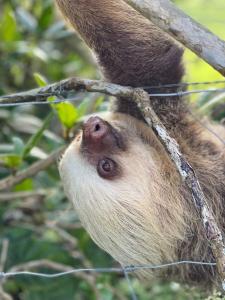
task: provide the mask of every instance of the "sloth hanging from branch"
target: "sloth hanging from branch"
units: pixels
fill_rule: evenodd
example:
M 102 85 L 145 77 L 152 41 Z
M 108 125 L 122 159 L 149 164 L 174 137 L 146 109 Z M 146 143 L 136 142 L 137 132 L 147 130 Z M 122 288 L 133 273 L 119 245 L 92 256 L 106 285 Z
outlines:
M 89 119 L 64 154 L 59 167 L 66 194 L 72 201 L 83 225 L 96 243 L 124 266 L 131 265 L 159 265 L 165 263 L 184 260 L 213 262 L 214 258 L 204 232 L 201 220 L 192 202 L 192 195 L 182 181 L 167 153 L 151 129 L 145 122 L 135 103 L 119 97 L 114 103 L 113 112 L 105 115 L 104 119 L 96 116 Z M 149 21 L 122 0 L 56 0 L 62 13 L 97 56 L 105 78 L 113 83 L 132 87 L 155 86 L 180 83 L 183 75 L 182 57 L 183 51 L 176 43 Z M 151 97 L 151 104 L 171 136 L 179 143 L 181 150 L 194 169 L 218 224 L 224 233 L 225 227 L 225 156 L 223 143 L 193 119 L 185 99 L 176 96 L 172 97 Z M 200 284 L 208 287 L 218 282 L 216 267 L 190 264 L 155 271 L 145 270 L 138 271 L 137 274 L 145 277 L 158 276 L 177 280 L 192 284 Z M 225 130 L 219 126 L 212 125 L 225 136 Z

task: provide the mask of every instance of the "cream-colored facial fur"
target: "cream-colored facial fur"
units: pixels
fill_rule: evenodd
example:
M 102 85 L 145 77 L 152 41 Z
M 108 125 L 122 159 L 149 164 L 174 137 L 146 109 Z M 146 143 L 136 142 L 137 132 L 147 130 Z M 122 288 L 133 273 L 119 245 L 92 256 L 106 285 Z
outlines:
M 82 223 L 94 241 L 123 265 L 144 264 L 150 263 L 157 264 L 173 260 L 177 243 L 184 235 L 185 228 L 184 217 L 184 208 L 176 186 L 167 180 L 163 180 L 165 169 L 159 157 L 158 149 L 155 149 L 156 142 L 150 128 L 131 117 L 120 114 L 112 115 L 107 119 L 112 125 L 127 130 L 129 135 L 129 143 L 126 151 L 113 155 L 113 159 L 120 165 L 122 172 L 121 176 L 112 180 L 102 179 L 98 174 L 95 167 L 89 163 L 80 151 L 81 138 L 74 140 L 65 153 L 60 164 L 60 174 L 63 181 L 66 194 L 73 203 Z M 145 143 L 140 137 L 140 131 L 145 138 Z

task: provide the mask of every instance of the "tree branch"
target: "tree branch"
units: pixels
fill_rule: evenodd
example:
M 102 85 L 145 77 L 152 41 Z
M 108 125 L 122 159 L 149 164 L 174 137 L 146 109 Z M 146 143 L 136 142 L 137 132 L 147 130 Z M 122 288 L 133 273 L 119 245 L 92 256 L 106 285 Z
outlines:
M 46 196 L 49 192 L 49 190 L 39 190 L 35 191 L 30 191 L 14 192 L 4 193 L 0 193 L 0 202 L 6 202 L 15 200 L 19 198 L 24 198 L 22 199 L 31 198 L 42 197 Z
M 96 80 L 82 79 L 77 78 L 73 77 L 73 78 L 66 79 L 62 81 L 51 84 L 44 87 L 39 88 L 24 92 L 9 95 L 0 97 L 0 104 L 18 103 L 25 102 L 30 103 L 28 102 L 35 101 L 39 102 L 41 101 L 46 102 L 49 96 L 54 96 L 67 97 L 69 92 L 87 91 L 88 92 L 98 92 L 107 94 L 113 96 L 124 96 L 126 97 L 129 93 L 133 94 L 133 89 L 129 87 L 123 87 L 118 85 Z
M 217 224 L 212 211 L 208 204 L 197 177 L 192 167 L 180 152 L 179 146 L 175 140 L 169 136 L 164 126 L 149 104 L 150 103 L 149 96 L 145 91 L 137 89 L 134 99 L 138 106 L 141 110 L 144 117 L 149 126 L 151 126 L 153 130 L 169 154 L 170 158 L 174 163 L 182 179 L 190 190 L 191 191 L 195 206 L 201 217 L 202 222 L 204 227 L 206 236 L 209 242 L 214 256 L 216 261 L 217 267 L 218 272 L 222 283 L 222 287 L 225 292 L 225 246 L 224 246 L 222 234 Z
M 181 10 L 174 5 L 170 0 L 124 0 L 128 3 L 156 25 L 169 34 L 178 41 L 198 55 L 224 76 L 225 74 L 225 42 L 210 31 L 187 15 Z

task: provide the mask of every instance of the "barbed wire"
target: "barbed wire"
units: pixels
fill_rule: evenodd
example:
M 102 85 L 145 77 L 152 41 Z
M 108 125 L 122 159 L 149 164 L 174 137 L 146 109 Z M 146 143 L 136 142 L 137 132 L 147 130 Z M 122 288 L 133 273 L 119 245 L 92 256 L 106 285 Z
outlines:
M 129 287 L 130 294 L 131 296 L 131 300 L 138 300 L 137 296 L 135 292 L 131 281 L 129 275 L 126 270 L 127 269 L 123 269 L 125 279 L 126 279 L 128 287 Z
M 62 103 L 69 102 L 76 102 L 81 100 L 81 97 L 77 96 L 78 97 L 58 99 L 51 101 L 31 101 L 27 102 L 5 103 L 0 103 L 0 107 L 11 107 L 31 105 L 49 105 Z M 40 95 L 43 96 L 47 96 L 48 98 L 48 93 L 47 95 L 43 94 Z M 51 93 L 51 95 L 49 97 L 53 95 Z
M 151 97 L 176 97 L 174 96 L 180 97 L 192 94 L 208 93 L 225 92 L 225 88 L 198 89 L 189 91 L 183 90 L 177 90 L 179 87 L 183 88 L 187 86 L 204 85 L 209 85 L 225 84 L 225 80 L 219 80 L 215 81 L 195 82 L 183 82 L 175 84 L 167 84 L 156 86 L 157 85 L 147 86 L 143 86 L 139 87 L 147 91 Z M 17 102 L 10 102 L 8 101 L 4 103 L 0 103 L 0 107 L 8 107 L 24 105 L 45 105 L 58 104 L 64 102 L 68 102 L 79 101 L 81 98 L 80 94 L 79 96 L 75 95 L 70 98 L 66 98 L 65 92 L 63 91 L 59 91 L 53 95 L 52 93 L 40 93 L 36 95 L 32 94 L 29 95 L 29 91 L 24 93 L 22 92 L 17 94 L 13 94 L 6 96 L 0 96 L 0 100 L 4 101 L 6 99 L 15 97 L 17 98 Z M 176 91 L 177 92 L 158 93 L 160 92 L 154 93 L 150 90 L 156 90 L 165 89 L 168 88 L 176 88 Z M 42 98 L 46 98 L 42 100 L 32 101 L 22 101 L 24 97 L 34 99 Z M 46 101 L 45 99 L 52 96 L 60 97 L 52 101 Z M 18 100 L 21 98 L 21 101 Z
M 141 88 L 161 88 L 176 87 L 191 86 L 198 85 L 202 85 L 217 84 L 215 85 L 220 84 L 225 84 L 225 80 L 215 80 L 217 81 L 212 81 L 196 82 L 182 82 L 175 84 L 167 84 L 155 86 L 145 86 Z
M 66 276 L 73 275 L 77 273 L 83 273 L 81 272 L 90 273 L 97 273 L 101 274 L 106 273 L 114 273 L 123 274 L 127 282 L 129 289 L 131 300 L 138 300 L 137 296 L 135 293 L 133 285 L 131 280 L 129 276 L 130 273 L 134 273 L 135 271 L 146 270 L 155 270 L 175 266 L 187 264 L 193 265 L 206 266 L 216 266 L 216 263 L 212 262 L 204 262 L 185 260 L 157 265 L 144 265 L 130 266 L 110 268 L 85 268 L 73 269 L 68 271 L 50 274 L 26 271 L 12 272 L 0 272 L 0 281 L 9 278 L 20 276 L 27 276 L 43 278 L 49 279 L 53 279 Z
M 139 87 L 144 89 L 148 92 L 151 97 L 172 97 L 177 96 L 179 97 L 190 94 L 202 93 L 206 93 L 225 92 L 225 88 L 209 89 L 194 90 L 186 91 L 180 91 L 173 93 L 151 93 L 150 89 L 155 89 L 175 87 L 182 87 L 194 85 L 222 84 L 225 84 L 225 80 L 218 80 L 216 81 L 194 82 L 186 82 L 175 84 L 168 84 L 157 86 L 147 86 Z M 63 98 L 61 95 L 65 93 L 59 91 L 56 96 L 61 97 L 51 101 L 28 101 L 24 102 L 0 103 L 0 107 L 11 107 L 25 105 L 47 105 L 58 104 L 68 102 L 76 102 L 81 101 L 82 97 L 85 92 L 78 92 L 78 95 L 68 98 Z M 195 116 L 191 110 L 188 111 L 198 123 L 207 130 L 219 140 L 225 146 L 225 141 L 212 129 L 206 125 Z M 34 96 L 32 93 L 30 96 L 31 98 L 44 97 L 50 97 L 53 95 L 50 93 L 41 93 Z M 7 98 L 9 96 L 2 96 L 0 99 Z M 21 98 L 25 95 L 21 92 Z M 25 93 L 29 96 L 28 92 Z M 20 94 L 16 94 L 17 97 Z
M 225 88 L 211 89 L 204 89 L 185 91 L 179 91 L 171 93 L 151 93 L 151 91 L 149 87 L 139 87 L 145 89 L 151 97 L 161 97 L 159 98 L 168 97 L 180 97 L 192 94 L 208 93 L 225 92 Z M 2 103 L 0 102 L 0 107 L 10 107 L 14 106 L 31 105 L 46 105 L 57 104 L 65 102 L 71 102 L 76 101 L 74 102 L 81 100 L 81 99 L 80 95 L 76 97 L 66 98 L 62 98 L 51 101 L 28 101 L 22 102 L 24 101 L 16 102 L 12 102 Z M 32 98 L 45 97 L 56 96 L 52 94 L 48 93 L 41 93 L 43 94 L 39 94 L 30 96 Z M 0 96 L 0 101 L 5 99 L 6 99 L 7 96 L 2 96 L 1 98 Z M 58 96 L 62 96 L 64 92 L 58 92 L 57 95 Z M 19 98 L 19 96 L 17 93 L 16 97 Z M 21 99 L 25 97 L 21 95 Z
M 216 266 L 216 262 L 202 262 L 196 261 L 182 260 L 184 261 L 180 261 L 168 263 L 157 265 L 145 265 L 129 266 L 113 268 L 82 268 L 70 270 L 65 272 L 61 272 L 52 274 L 40 273 L 27 271 L 11 272 L 0 272 L 0 280 L 5 279 L 11 277 L 26 275 L 36 277 L 40 277 L 52 279 L 55 278 L 70 275 L 72 274 L 85 272 L 88 273 L 124 273 L 125 270 L 127 274 L 128 273 L 132 273 L 136 271 L 145 270 L 153 270 L 165 268 L 179 265 L 188 264 L 194 265 L 209 266 Z
M 219 89 L 202 89 L 196 90 L 184 91 L 180 91 L 172 93 L 151 93 L 150 89 L 149 92 L 150 97 L 173 97 L 177 96 L 179 97 L 192 94 L 209 93 L 221 92 L 225 92 L 225 88 L 221 88 Z M 145 89 L 148 93 L 148 89 L 146 88 Z

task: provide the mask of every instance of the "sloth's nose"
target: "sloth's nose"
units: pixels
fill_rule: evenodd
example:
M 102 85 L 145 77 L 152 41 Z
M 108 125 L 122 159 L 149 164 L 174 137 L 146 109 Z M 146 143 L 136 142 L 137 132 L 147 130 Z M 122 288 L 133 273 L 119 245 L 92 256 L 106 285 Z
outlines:
M 108 134 L 109 130 L 109 125 L 107 122 L 96 116 L 88 119 L 89 120 L 85 122 L 83 126 L 83 137 L 86 142 L 94 143 L 98 143 L 100 141 Z

